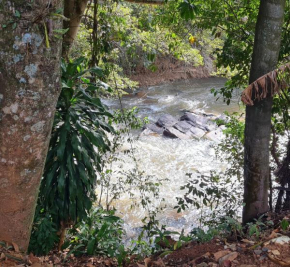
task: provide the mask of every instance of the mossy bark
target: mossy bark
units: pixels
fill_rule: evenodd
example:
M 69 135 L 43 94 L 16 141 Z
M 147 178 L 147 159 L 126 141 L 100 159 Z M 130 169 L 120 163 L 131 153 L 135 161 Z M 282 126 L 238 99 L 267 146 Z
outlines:
M 48 147 L 55 108 L 60 91 L 60 74 L 61 40 L 53 38 L 53 29 L 62 29 L 62 21 L 56 17 L 52 19 L 51 14 L 62 7 L 60 0 L 51 0 L 49 6 L 46 0 L 26 1 L 4 1 L 0 2 L 0 132 L 0 240 L 17 243 L 21 250 L 26 251 L 28 247 L 33 219 L 37 200 L 39 187 Z
M 250 221 L 269 210 L 268 200 L 269 180 L 269 147 L 271 120 L 272 98 L 269 93 L 268 97 L 263 100 L 255 102 L 253 106 L 246 106 L 245 144 L 244 175 L 244 201 L 245 205 L 243 211 L 243 222 L 246 223 Z M 255 34 L 255 39 L 250 76 L 250 83 L 267 73 L 275 69 L 277 64 L 279 55 L 283 20 L 285 5 L 285 0 L 261 0 Z

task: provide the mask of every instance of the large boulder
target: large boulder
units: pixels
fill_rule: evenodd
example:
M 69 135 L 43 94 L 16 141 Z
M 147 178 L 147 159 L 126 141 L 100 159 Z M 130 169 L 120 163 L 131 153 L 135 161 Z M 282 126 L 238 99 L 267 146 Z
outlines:
M 140 135 L 141 136 L 158 136 L 161 135 L 147 128 L 145 128 Z
M 208 121 L 205 128 L 206 128 L 207 131 L 212 131 L 216 129 L 217 129 L 217 125 L 214 121 L 210 120 L 208 120 Z
M 153 124 L 149 124 L 145 126 L 145 129 L 148 129 L 152 131 L 153 132 L 157 133 L 161 135 L 163 134 L 164 128 L 162 127 L 157 126 L 159 125 Z
M 189 139 L 192 137 L 189 135 L 185 134 L 181 132 L 175 128 L 171 127 L 169 127 L 164 130 L 163 135 L 171 138 L 185 139 Z
M 181 117 L 179 121 L 171 115 L 167 114 L 161 116 L 155 124 L 150 124 L 146 125 L 143 135 L 163 135 L 171 138 L 186 139 L 196 139 L 205 138 L 216 142 L 220 142 L 224 138 L 223 129 L 222 127 L 218 128 L 215 122 L 216 116 L 212 114 L 203 113 L 201 112 L 197 113 L 189 112 L 185 112 L 185 114 Z
M 193 126 L 201 129 L 208 132 L 207 123 L 209 119 L 205 117 L 196 115 L 197 114 L 186 112 L 180 119 L 181 121 L 185 121 Z
M 224 134 L 222 129 L 220 128 L 217 129 L 208 133 L 204 136 L 205 138 L 211 140 L 211 141 L 220 142 L 225 138 L 225 134 Z
M 202 138 L 206 133 L 205 131 L 199 128 L 195 127 L 191 127 L 190 130 L 192 137 L 198 139 Z
M 166 115 L 162 115 L 158 120 L 156 124 L 158 125 L 156 126 L 167 128 L 167 127 L 171 127 L 177 123 L 179 121 L 172 116 L 168 114 L 164 114 Z
M 175 128 L 180 131 L 184 133 L 188 132 L 190 129 L 190 128 L 194 127 L 192 125 L 185 121 L 181 121 L 177 122 L 174 126 L 174 128 Z

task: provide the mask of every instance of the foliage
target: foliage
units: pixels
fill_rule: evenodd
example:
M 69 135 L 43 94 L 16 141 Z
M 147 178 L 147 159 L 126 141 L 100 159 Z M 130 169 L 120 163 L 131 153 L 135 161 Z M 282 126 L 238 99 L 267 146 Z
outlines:
M 33 253 L 38 256 L 48 254 L 54 247 L 56 242 L 58 242 L 59 238 L 58 233 L 57 235 L 58 228 L 56 224 L 52 220 L 51 216 L 43 211 L 37 211 L 35 217 L 31 235 L 31 240 L 30 242 L 28 251 Z
M 192 174 L 188 174 L 189 180 L 185 185 L 180 188 L 182 190 L 186 190 L 183 198 L 177 198 L 178 203 L 175 207 L 179 213 L 189 207 L 189 205 L 193 205 L 197 209 L 201 211 L 201 215 L 199 219 L 200 224 L 213 225 L 218 224 L 224 216 L 234 216 L 236 215 L 239 202 L 239 195 L 236 188 L 233 187 L 233 182 L 229 179 L 222 179 L 220 175 L 214 174 L 213 172 L 208 176 L 204 175 L 200 175 L 196 178 L 192 178 Z M 210 215 L 207 215 L 206 210 L 211 210 Z
M 286 231 L 288 229 L 289 225 L 290 225 L 288 220 L 287 219 L 283 219 L 281 222 L 281 227 L 283 231 Z
M 124 234 L 123 225 L 123 221 L 118 217 L 114 215 L 115 211 L 113 210 L 108 211 L 98 207 L 91 210 L 89 214 L 85 220 L 80 222 L 68 233 L 69 237 L 66 245 L 67 245 L 70 252 L 76 255 L 86 254 L 91 255 L 103 255 L 111 257 L 115 257 L 119 255 L 118 254 L 119 248 L 122 242 L 122 237 Z
M 156 71 L 158 67 L 156 63 L 157 59 L 163 57 L 175 58 L 186 64 L 193 66 L 199 66 L 204 64 L 203 57 L 205 53 L 208 57 L 212 51 L 221 47 L 222 40 L 219 38 L 213 38 L 209 30 L 204 33 L 196 26 L 196 22 L 189 20 L 197 11 L 198 6 L 192 1 L 169 1 L 168 4 L 160 6 L 144 5 L 138 5 L 124 2 L 106 1 L 96 6 L 97 10 L 96 23 L 94 23 L 93 16 L 93 5 L 89 6 L 82 26 L 72 52 L 73 57 L 79 54 L 80 51 L 93 58 L 97 58 L 96 63 L 105 70 L 106 82 L 114 89 L 114 75 L 118 82 L 119 89 L 133 88 L 137 86 L 125 77 L 139 72 L 144 67 L 152 71 Z M 94 24 L 97 28 L 94 30 Z M 114 70 L 115 74 L 111 74 Z
M 86 69 L 87 63 L 84 58 L 80 58 L 68 63 L 62 62 L 62 90 L 57 104 L 52 133 L 49 149 L 40 190 L 39 206 L 45 209 L 52 217 L 53 222 L 60 228 L 60 224 L 73 224 L 83 219 L 87 216 L 87 212 L 91 209 L 92 203 L 95 198 L 94 188 L 97 180 L 97 173 L 101 171 L 102 163 L 102 155 L 109 150 L 110 143 L 106 135 L 107 132 L 113 133 L 114 131 L 107 121 L 112 115 L 101 102 L 97 95 L 100 87 L 105 85 L 99 82 L 98 84 L 92 82 L 95 78 L 87 75 L 94 74 L 98 76 L 102 75 L 101 69 L 97 68 Z
M 238 236 L 243 236 L 244 234 L 244 230 L 242 225 L 240 222 L 233 218 L 228 216 L 224 216 L 220 221 L 220 223 L 212 226 L 207 227 L 207 229 L 198 227 L 199 228 L 193 228 L 190 233 L 189 235 L 193 240 L 204 243 L 204 242 L 208 242 L 214 238 L 216 237 L 223 238 L 231 237 L 236 239 L 237 240 L 238 240 Z
M 240 183 L 243 178 L 243 167 L 244 145 L 243 147 L 244 141 L 244 129 L 245 125 L 243 119 L 243 114 L 234 113 L 231 115 L 225 113 L 226 117 L 226 121 L 219 121 L 218 123 L 224 124 L 224 131 L 225 137 L 221 143 L 215 148 L 216 152 L 216 156 L 222 161 L 228 163 L 229 167 L 224 171 L 224 176 L 231 180 L 234 176 Z
M 201 228 L 193 228 L 190 233 L 190 235 L 194 241 L 197 241 L 202 243 L 209 242 L 211 240 L 219 234 L 219 232 L 218 230 L 214 228 L 210 228 L 207 230 L 205 230 Z
M 258 218 L 259 219 L 254 219 L 254 221 L 247 224 L 246 227 L 248 230 L 248 234 L 250 237 L 254 236 L 258 239 L 263 231 L 273 226 L 273 221 L 270 220 L 268 221 L 263 220 L 264 215 L 263 215 Z
M 228 77 L 227 71 L 233 72 L 225 87 L 218 90 L 212 90 L 216 96 L 220 94 L 229 105 L 233 92 L 237 88 L 244 88 L 248 83 L 255 33 L 255 29 L 260 1 L 256 0 L 252 1 L 238 0 L 240 1 L 231 0 L 223 1 L 219 0 L 215 1 L 204 1 L 198 0 L 194 2 L 196 13 L 192 18 L 197 27 L 203 30 L 207 29 L 212 31 L 212 35 L 216 38 L 222 38 L 224 41 L 223 45 L 215 51 L 217 58 L 216 64 L 217 68 L 225 70 L 224 75 Z M 289 9 L 289 2 L 287 2 L 285 10 L 285 21 L 283 26 L 282 41 L 279 58 L 280 64 L 287 61 L 287 57 L 289 54 L 289 19 L 290 14 Z M 175 10 L 178 10 L 178 3 L 187 4 L 191 1 L 179 0 L 175 5 Z
M 91 209 L 92 203 L 95 198 L 94 188 L 97 180 L 97 172 L 100 171 L 102 164 L 101 155 L 109 150 L 109 142 L 106 136 L 106 132 L 114 132 L 113 128 L 105 121 L 112 116 L 102 104 L 100 100 L 97 96 L 99 88 L 105 84 L 101 83 L 97 84 L 91 82 L 94 78 L 87 75 L 91 73 L 99 76 L 103 75 L 101 69 L 97 68 L 86 69 L 87 64 L 85 58 L 79 58 L 76 60 L 68 63 L 62 62 L 62 90 L 57 104 L 49 149 L 40 190 L 38 205 L 36 213 L 30 245 L 30 250 L 37 254 L 47 254 L 53 247 L 55 243 L 59 239 L 56 233 L 62 226 L 67 227 L 83 219 L 87 216 L 87 212 Z

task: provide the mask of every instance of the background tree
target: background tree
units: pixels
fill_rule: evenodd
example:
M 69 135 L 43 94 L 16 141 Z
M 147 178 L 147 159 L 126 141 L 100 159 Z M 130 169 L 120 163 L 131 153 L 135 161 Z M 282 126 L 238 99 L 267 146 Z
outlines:
M 71 47 L 77 35 L 77 34 L 82 17 L 85 11 L 87 6 L 88 0 L 64 0 L 64 15 L 66 19 L 63 26 L 67 31 L 64 36 L 63 43 L 62 55 L 64 58 L 68 58 L 68 55 Z
M 244 167 L 244 201 L 246 205 L 243 210 L 243 222 L 246 223 L 253 219 L 258 217 L 259 214 L 269 211 L 268 201 L 269 179 L 270 170 L 269 167 L 269 148 L 271 121 L 271 113 L 273 98 L 270 91 L 269 93 L 266 86 L 265 93 L 268 97 L 260 101 L 255 100 L 253 106 L 246 106 L 246 113 L 245 142 Z M 280 49 L 285 4 L 285 0 L 265 0 L 260 2 L 259 14 L 256 26 L 254 47 L 250 75 L 250 83 L 267 73 L 276 68 Z
M 48 2 L 43 0 L 33 1 L 0 1 L 0 29 L 1 33 L 0 42 L 0 143 L 0 197 L 1 201 L 0 212 L 0 240 L 16 243 L 24 252 L 28 246 L 38 193 L 41 178 L 48 147 L 55 108 L 60 91 L 60 70 L 61 40 L 54 37 L 53 30 L 62 29 L 61 10 L 61 1 L 53 0 Z

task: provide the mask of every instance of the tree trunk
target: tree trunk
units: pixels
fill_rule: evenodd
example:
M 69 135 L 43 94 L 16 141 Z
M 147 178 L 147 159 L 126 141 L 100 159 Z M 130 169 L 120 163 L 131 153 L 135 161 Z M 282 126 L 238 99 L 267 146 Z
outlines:
M 245 205 L 243 211 L 243 224 L 250 221 L 269 210 L 268 201 L 269 177 L 269 148 L 271 119 L 272 97 L 268 96 L 267 98 L 258 102 L 256 100 L 253 106 L 246 106 L 246 113 L 245 141 L 244 176 L 244 201 Z M 254 48 L 249 82 L 251 83 L 263 75 L 275 69 L 277 64 L 280 47 L 283 18 L 284 16 L 285 0 L 261 0 L 256 28 Z
M 68 20 L 64 21 L 64 29 L 68 29 L 68 31 L 64 36 L 63 43 L 62 56 L 67 59 L 71 47 L 73 43 L 76 38 L 77 34 L 81 21 L 83 15 L 87 6 L 88 0 L 65 0 L 64 3 L 64 16 L 70 20 Z
M 60 0 L 44 1 L 46 0 L 27 1 L 23 0 L 11 1 L 2 0 L 0 6 L 0 139 L 0 240 L 16 243 L 22 251 L 26 251 L 28 247 L 38 194 L 39 187 L 48 147 L 55 108 L 60 91 L 60 69 L 61 41 L 53 36 L 53 29 L 62 29 L 62 20 L 55 13 L 62 8 Z

